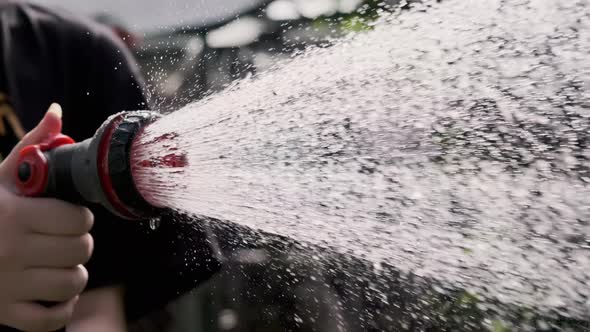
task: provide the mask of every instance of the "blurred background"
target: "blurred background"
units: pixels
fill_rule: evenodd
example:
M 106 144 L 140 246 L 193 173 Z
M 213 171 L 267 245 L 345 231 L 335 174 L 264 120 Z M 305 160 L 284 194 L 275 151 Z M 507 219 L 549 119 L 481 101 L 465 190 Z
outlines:
M 115 0 L 89 1 L 67 0 L 34 0 L 38 3 L 55 7 L 86 16 L 111 27 L 133 52 L 146 78 L 153 102 L 164 110 L 173 109 L 224 88 L 234 80 L 263 71 L 281 59 L 311 45 L 329 45 L 330 40 L 352 31 L 359 31 L 370 28 L 369 23 L 381 11 L 400 1 L 396 0 L 377 1 L 373 0 L 172 0 L 168 1 L 148 0 L 135 0 L 119 1 Z
M 329 47 L 332 40 L 350 33 L 371 29 L 371 24 L 382 11 L 391 10 L 400 0 L 162 0 L 34 0 L 39 4 L 85 16 L 111 28 L 132 52 L 145 78 L 151 103 L 160 111 L 171 111 L 223 89 L 236 80 L 263 72 L 282 60 L 294 56 L 309 46 Z M 379 322 L 378 308 L 371 302 L 367 285 L 352 272 L 367 270 L 358 262 L 348 262 L 349 266 L 331 269 L 329 264 L 313 264 L 302 258 L 286 239 L 251 241 L 247 245 L 230 237 L 237 232 L 229 224 L 214 230 L 226 260 L 224 269 L 209 282 L 131 327 L 135 331 L 361 331 L 396 328 L 389 320 Z M 366 288 L 367 298 L 358 297 Z M 240 230 L 242 236 L 249 230 Z

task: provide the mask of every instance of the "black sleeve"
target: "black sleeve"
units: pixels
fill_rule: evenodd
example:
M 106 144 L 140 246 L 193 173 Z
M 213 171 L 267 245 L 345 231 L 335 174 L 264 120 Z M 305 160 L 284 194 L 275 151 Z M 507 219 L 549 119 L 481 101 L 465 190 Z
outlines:
M 195 224 L 189 219 L 171 213 L 164 217 L 157 229 L 152 230 L 147 222 L 134 222 L 118 219 L 104 210 L 94 209 L 96 221 L 92 233 L 95 240 L 95 251 L 92 259 L 88 264 L 90 278 L 89 287 L 98 287 L 110 284 L 123 284 L 126 290 L 125 300 L 129 318 L 133 320 L 152 310 L 160 308 L 175 297 L 189 291 L 208 278 L 218 269 L 218 263 L 202 225 Z M 100 106 L 96 113 L 102 122 L 111 114 L 124 110 L 148 109 L 148 105 L 144 92 L 141 76 L 131 56 L 121 42 L 109 33 L 96 35 L 92 83 L 95 103 Z
M 88 76 L 88 104 L 89 110 L 75 114 L 75 118 L 69 117 L 64 117 L 64 121 L 74 121 L 79 123 L 90 122 L 95 129 L 111 115 L 121 111 L 143 109 L 147 108 L 138 71 L 126 49 L 121 45 L 106 30 L 94 28 L 92 32 L 92 37 L 87 44 L 91 49 L 88 62 L 83 63 L 80 67 L 87 66 Z M 87 265 L 90 277 L 88 288 L 95 288 L 113 284 L 122 283 L 128 269 L 127 265 L 130 260 L 130 248 L 133 244 L 128 240 L 141 235 L 135 234 L 142 230 L 141 225 L 133 224 L 118 218 L 99 206 L 94 206 L 93 211 L 96 220 L 92 232 L 95 242 L 95 248 L 93 256 Z
M 95 98 L 100 104 L 103 109 L 102 115 L 108 115 L 119 112 L 122 110 L 132 110 L 145 109 L 149 108 L 145 92 L 145 85 L 138 67 L 129 51 L 123 43 L 107 29 L 98 29 L 95 31 L 94 44 L 94 62 L 92 66 L 93 80 L 94 89 L 97 93 Z

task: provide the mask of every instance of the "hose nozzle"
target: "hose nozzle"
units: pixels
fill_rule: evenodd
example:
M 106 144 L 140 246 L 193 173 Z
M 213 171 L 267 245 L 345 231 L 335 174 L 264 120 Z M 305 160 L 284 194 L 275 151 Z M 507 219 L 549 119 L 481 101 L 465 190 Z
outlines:
M 141 196 L 134 183 L 131 164 L 131 147 L 134 140 L 145 127 L 160 117 L 157 113 L 146 111 L 135 111 L 115 114 L 105 121 L 93 137 L 78 143 L 67 136 L 60 134 L 41 144 L 27 146 L 20 151 L 18 165 L 15 176 L 18 188 L 23 195 L 35 197 L 52 197 L 79 204 L 95 203 L 100 204 L 115 214 L 125 219 L 136 220 L 157 217 L 162 210 L 151 205 Z

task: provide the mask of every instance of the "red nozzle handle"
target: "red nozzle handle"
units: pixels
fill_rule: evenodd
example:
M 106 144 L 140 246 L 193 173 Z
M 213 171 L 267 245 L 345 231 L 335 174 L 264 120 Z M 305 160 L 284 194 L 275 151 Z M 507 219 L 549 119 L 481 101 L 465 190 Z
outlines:
M 46 141 L 40 144 L 26 146 L 20 151 L 16 171 L 16 182 L 18 190 L 24 195 L 34 197 L 43 195 L 45 191 L 49 177 L 49 162 L 46 156 L 43 152 L 51 150 L 61 146 L 76 143 L 73 139 L 63 134 L 59 134 L 52 137 Z

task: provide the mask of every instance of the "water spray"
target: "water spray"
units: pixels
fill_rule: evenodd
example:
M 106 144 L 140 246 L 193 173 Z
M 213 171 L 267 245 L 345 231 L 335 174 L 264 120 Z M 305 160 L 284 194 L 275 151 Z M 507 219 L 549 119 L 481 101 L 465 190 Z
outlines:
M 95 203 L 103 206 L 120 217 L 131 220 L 148 219 L 161 215 L 162 209 L 147 202 L 136 188 L 132 172 L 131 148 L 134 140 L 145 127 L 159 118 L 158 114 L 147 111 L 117 113 L 106 120 L 93 137 L 78 143 L 66 135 L 60 134 L 41 144 L 27 146 L 20 151 L 16 177 L 18 188 L 23 195 L 34 197 L 52 197 L 79 204 Z

